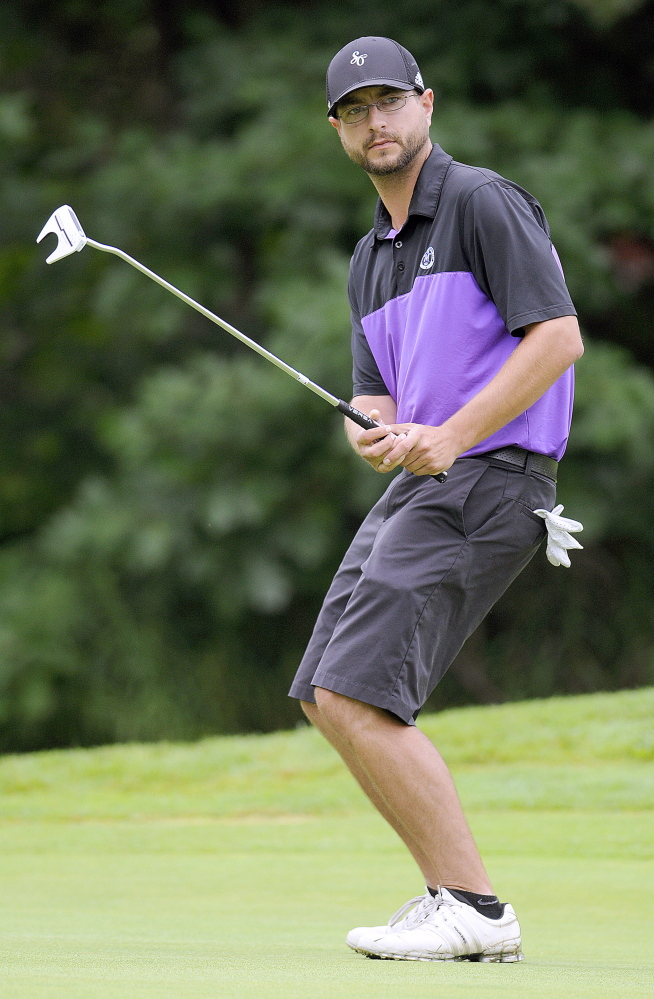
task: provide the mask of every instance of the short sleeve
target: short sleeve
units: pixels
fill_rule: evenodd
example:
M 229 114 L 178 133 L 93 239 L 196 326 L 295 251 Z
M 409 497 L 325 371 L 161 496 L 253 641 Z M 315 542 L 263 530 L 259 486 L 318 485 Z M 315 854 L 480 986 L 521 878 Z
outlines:
M 384 382 L 364 332 L 357 305 L 351 278 L 350 279 L 348 290 L 351 312 L 352 334 L 353 380 L 353 396 L 368 395 L 390 395 L 387 387 Z
M 468 197 L 463 216 L 463 235 L 464 249 L 473 274 L 482 291 L 494 302 L 508 330 L 515 335 L 521 335 L 523 327 L 529 324 L 568 315 L 576 315 L 558 259 L 553 251 L 546 220 L 538 203 L 529 201 L 515 188 L 493 181 L 479 187 Z

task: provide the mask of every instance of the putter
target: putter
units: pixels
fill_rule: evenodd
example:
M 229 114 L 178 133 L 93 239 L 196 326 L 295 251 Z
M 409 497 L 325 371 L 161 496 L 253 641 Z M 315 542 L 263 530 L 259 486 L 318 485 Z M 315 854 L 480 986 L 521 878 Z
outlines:
M 272 363 L 334 407 L 363 429 L 375 429 L 380 425 L 370 417 L 328 392 L 225 321 L 220 318 L 120 249 L 94 241 L 86 236 L 71 206 L 63 205 L 53 213 L 41 231 L 37 239 L 38 244 L 49 234 L 57 235 L 57 247 L 46 259 L 47 264 L 53 263 L 75 252 L 79 252 L 87 245 L 99 250 L 116 255 L 135 268 Z M 448 473 L 444 472 L 433 476 L 439 482 L 445 482 Z

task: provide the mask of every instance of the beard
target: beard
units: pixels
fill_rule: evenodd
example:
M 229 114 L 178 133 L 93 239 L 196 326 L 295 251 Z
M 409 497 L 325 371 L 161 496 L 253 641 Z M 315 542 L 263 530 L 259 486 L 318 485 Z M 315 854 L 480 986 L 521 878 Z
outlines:
M 388 176 L 400 172 L 408 167 L 424 147 L 429 135 L 428 127 L 420 126 L 408 135 L 404 141 L 397 135 L 393 133 L 384 133 L 384 137 L 398 143 L 400 147 L 399 153 L 392 157 L 376 161 L 371 160 L 367 152 L 374 142 L 379 141 L 380 135 L 372 135 L 363 150 L 349 148 L 344 142 L 343 145 L 346 153 L 353 162 L 364 169 L 367 174 L 374 176 Z

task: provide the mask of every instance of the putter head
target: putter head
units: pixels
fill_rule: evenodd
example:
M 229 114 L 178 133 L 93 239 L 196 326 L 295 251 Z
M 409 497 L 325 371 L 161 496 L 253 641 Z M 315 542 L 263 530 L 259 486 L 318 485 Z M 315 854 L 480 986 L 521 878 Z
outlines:
M 79 251 L 85 246 L 87 239 L 73 210 L 67 205 L 63 205 L 53 213 L 41 231 L 37 239 L 38 244 L 47 234 L 55 234 L 59 240 L 56 249 L 46 258 L 46 263 L 50 264 L 74 252 Z

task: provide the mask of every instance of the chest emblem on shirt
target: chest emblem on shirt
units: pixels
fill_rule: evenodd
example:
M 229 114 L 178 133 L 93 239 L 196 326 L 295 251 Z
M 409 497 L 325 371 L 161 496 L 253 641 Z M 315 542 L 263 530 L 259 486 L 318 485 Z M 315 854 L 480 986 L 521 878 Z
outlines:
M 434 248 L 431 246 L 429 246 L 423 255 L 420 264 L 420 269 L 427 270 L 433 266 L 435 258 L 434 252 Z

